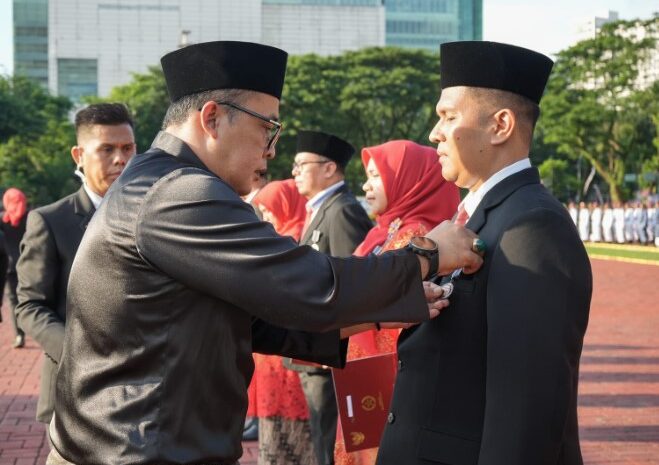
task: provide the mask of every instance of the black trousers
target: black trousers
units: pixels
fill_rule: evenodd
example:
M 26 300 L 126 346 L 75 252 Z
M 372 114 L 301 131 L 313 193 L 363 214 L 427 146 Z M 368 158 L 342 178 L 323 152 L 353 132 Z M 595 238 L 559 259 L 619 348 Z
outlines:
M 314 450 L 319 465 L 334 465 L 334 448 L 336 440 L 337 426 L 337 406 L 332 379 L 331 370 L 325 370 L 321 372 L 300 372 L 299 375 L 310 413 L 310 427 Z
M 16 270 L 9 270 L 6 275 L 7 287 L 7 295 L 9 303 L 8 309 L 14 330 L 16 336 L 20 335 L 24 335 L 23 331 L 18 327 L 15 309 L 18 303 L 17 294 L 17 286 L 18 282 Z

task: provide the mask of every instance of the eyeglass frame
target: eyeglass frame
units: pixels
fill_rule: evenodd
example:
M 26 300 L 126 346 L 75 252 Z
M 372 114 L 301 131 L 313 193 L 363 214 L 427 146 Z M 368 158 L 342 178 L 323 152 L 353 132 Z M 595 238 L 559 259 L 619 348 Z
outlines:
M 218 105 L 223 105 L 228 106 L 235 109 L 243 112 L 254 117 L 271 124 L 276 128 L 275 134 L 269 138 L 268 144 L 266 146 L 266 151 L 270 151 L 276 144 L 281 134 L 284 125 L 280 122 L 269 118 L 265 116 L 247 108 L 241 106 L 232 102 L 226 101 L 212 101 Z M 201 111 L 202 107 L 197 110 Z
M 292 171 L 299 170 L 299 172 L 301 172 L 303 167 L 307 164 L 323 164 L 332 162 L 332 160 L 317 160 L 313 161 L 303 161 L 298 163 L 294 161 L 292 164 Z

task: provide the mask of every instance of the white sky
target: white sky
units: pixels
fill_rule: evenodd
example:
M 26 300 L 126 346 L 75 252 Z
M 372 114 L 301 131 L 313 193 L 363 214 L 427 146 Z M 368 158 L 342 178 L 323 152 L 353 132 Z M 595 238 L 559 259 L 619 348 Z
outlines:
M 595 15 L 606 16 L 608 10 L 618 11 L 621 19 L 650 18 L 654 12 L 659 12 L 659 0 L 488 0 L 484 0 L 484 39 L 515 44 L 536 50 L 549 55 L 567 47 L 574 41 L 576 26 Z M 0 73 L 7 74 L 13 71 L 12 18 L 12 0 L 0 0 Z

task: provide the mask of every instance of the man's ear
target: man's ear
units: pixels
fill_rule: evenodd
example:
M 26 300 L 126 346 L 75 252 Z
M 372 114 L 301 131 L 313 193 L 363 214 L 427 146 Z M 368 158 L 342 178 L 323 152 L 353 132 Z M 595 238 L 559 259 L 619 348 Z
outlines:
M 214 138 L 217 137 L 218 126 L 219 108 L 221 107 L 214 102 L 210 101 L 204 104 L 199 113 L 200 125 L 203 131 L 210 136 Z
M 331 161 L 327 163 L 324 163 L 324 173 L 326 178 L 331 178 L 337 172 L 338 168 L 336 162 L 332 161 Z
M 496 112 L 492 117 L 493 130 L 491 140 L 492 145 L 499 145 L 504 143 L 510 139 L 516 127 L 517 123 L 515 114 L 511 109 L 505 108 Z
M 78 168 L 81 168 L 83 164 L 83 160 L 82 157 L 83 151 L 82 147 L 81 147 L 77 145 L 71 148 L 71 155 L 74 162 Z

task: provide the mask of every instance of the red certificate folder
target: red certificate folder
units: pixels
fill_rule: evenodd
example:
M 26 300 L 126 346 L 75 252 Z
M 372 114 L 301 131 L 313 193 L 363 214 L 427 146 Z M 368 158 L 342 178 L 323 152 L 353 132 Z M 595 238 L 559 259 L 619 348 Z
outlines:
M 347 453 L 359 450 L 378 447 L 386 422 L 393 391 L 397 367 L 397 358 L 395 353 L 391 353 L 347 361 L 345 369 L 332 369 L 334 384 L 343 436 Z

